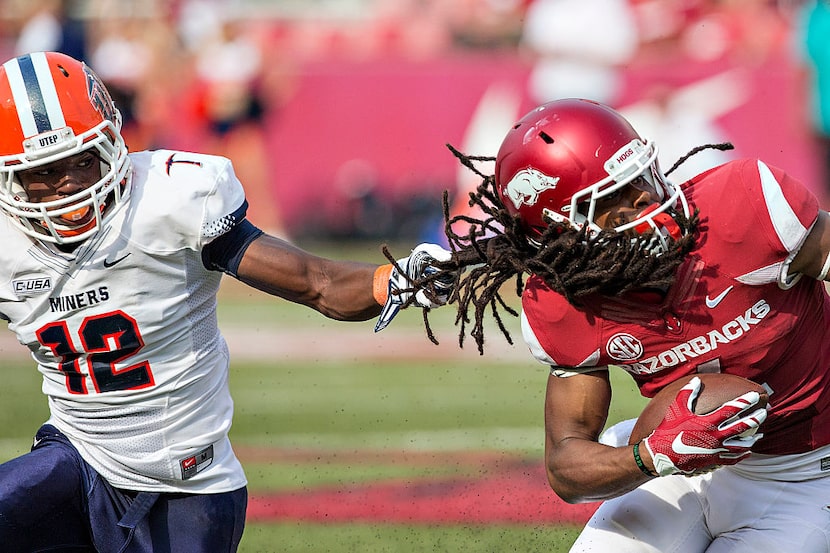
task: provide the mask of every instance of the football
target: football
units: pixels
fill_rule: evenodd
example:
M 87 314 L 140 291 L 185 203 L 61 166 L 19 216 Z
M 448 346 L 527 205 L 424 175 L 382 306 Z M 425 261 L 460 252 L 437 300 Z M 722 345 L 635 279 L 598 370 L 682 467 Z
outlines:
M 760 385 L 750 380 L 734 375 L 718 373 L 701 373 L 701 374 L 685 376 L 671 383 L 658 392 L 656 396 L 649 401 L 637 420 L 628 441 L 629 445 L 635 444 L 650 434 L 662 421 L 669 406 L 673 401 L 680 389 L 690 381 L 693 376 L 698 376 L 702 384 L 700 393 L 694 406 L 694 413 L 702 415 L 715 410 L 724 403 L 751 391 L 757 391 L 761 396 L 758 406 L 765 407 L 769 399 L 766 390 Z

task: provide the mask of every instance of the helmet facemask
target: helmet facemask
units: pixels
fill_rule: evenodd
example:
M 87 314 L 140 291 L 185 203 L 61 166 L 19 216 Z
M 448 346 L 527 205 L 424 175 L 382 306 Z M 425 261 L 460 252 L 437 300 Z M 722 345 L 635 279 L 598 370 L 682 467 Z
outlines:
M 626 186 L 632 186 L 642 191 L 646 191 L 659 202 L 644 209 L 636 218 L 611 227 L 618 233 L 635 233 L 635 242 L 651 234 L 650 243 L 645 249 L 656 254 L 669 250 L 670 239 L 677 240 L 682 236 L 682 230 L 672 215 L 679 213 L 688 219 L 689 209 L 686 200 L 680 189 L 669 183 L 661 171 L 657 160 L 658 150 L 654 144 L 635 139 L 613 154 L 604 164 L 607 177 L 573 194 L 568 205 L 563 206 L 560 213 L 550 209 L 544 209 L 542 214 L 552 222 L 565 222 L 577 230 L 587 226 L 588 236 L 597 236 L 604 229 L 595 221 L 597 201 L 621 192 Z
M 42 241 L 63 244 L 80 242 L 95 234 L 108 220 L 113 211 L 111 207 L 120 203 L 128 195 L 129 187 L 121 185 L 128 174 L 129 165 L 126 161 L 126 149 L 112 122 L 106 120 L 83 135 L 76 137 L 70 127 L 33 137 L 24 143 L 24 154 L 15 159 L 1 159 L 5 166 L 0 167 L 0 207 L 12 216 L 13 220 L 24 233 Z M 99 180 L 75 194 L 48 202 L 30 202 L 16 175 L 19 171 L 40 167 L 84 152 L 91 150 L 100 161 L 101 175 Z M 93 218 L 80 224 L 72 224 L 71 218 L 85 208 L 92 210 Z M 28 144 L 56 138 L 60 141 L 47 149 L 38 151 Z

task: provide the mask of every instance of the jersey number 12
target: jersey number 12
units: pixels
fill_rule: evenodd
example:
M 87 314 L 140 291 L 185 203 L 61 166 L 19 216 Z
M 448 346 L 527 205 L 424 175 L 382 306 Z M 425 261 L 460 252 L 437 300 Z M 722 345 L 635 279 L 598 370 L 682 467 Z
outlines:
M 69 392 L 76 394 L 88 394 L 85 375 L 80 366 L 80 357 L 86 355 L 90 376 L 97 393 L 146 388 L 155 385 L 149 362 L 145 361 L 119 369 L 115 368 L 117 363 L 137 353 L 144 346 L 135 319 L 120 311 L 86 317 L 78 330 L 80 342 L 83 346 L 83 353 L 78 351 L 73 342 L 68 327 L 63 320 L 45 326 L 37 332 L 38 340 L 46 347 L 50 348 L 55 356 L 61 359 L 59 368 L 66 376 L 66 385 Z

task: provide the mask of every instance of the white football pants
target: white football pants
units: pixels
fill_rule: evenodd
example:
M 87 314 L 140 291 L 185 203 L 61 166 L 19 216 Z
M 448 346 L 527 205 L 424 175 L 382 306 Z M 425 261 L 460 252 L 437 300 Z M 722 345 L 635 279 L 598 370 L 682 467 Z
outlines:
M 752 462 L 743 462 L 734 467 L 724 467 L 707 474 L 691 477 L 678 475 L 656 478 L 629 493 L 604 503 L 593 516 L 571 549 L 571 553 L 826 553 L 830 552 L 830 469 L 827 448 L 801 456 L 769 457 L 754 468 Z M 798 481 L 783 481 L 796 475 L 806 477 Z M 807 462 L 798 464 L 799 457 Z

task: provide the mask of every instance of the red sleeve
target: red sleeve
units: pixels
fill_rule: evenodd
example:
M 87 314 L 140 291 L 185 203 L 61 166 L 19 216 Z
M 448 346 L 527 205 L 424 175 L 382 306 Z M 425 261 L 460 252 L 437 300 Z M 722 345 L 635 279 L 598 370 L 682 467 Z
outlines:
M 704 239 L 716 241 L 746 260 L 741 264 L 747 271 L 782 261 L 799 248 L 818 216 L 819 205 L 816 196 L 796 179 L 775 167 L 769 166 L 758 160 L 739 160 L 716 168 L 694 179 L 688 192 L 694 207 L 699 208 Z
M 542 278 L 535 275 L 528 279 L 522 298 L 523 312 L 528 328 L 523 328 L 524 339 L 536 359 L 540 361 L 563 367 L 598 366 L 602 324 L 602 320 L 576 309 L 567 302 L 565 298 L 548 287 Z

